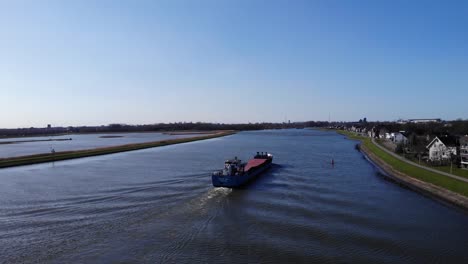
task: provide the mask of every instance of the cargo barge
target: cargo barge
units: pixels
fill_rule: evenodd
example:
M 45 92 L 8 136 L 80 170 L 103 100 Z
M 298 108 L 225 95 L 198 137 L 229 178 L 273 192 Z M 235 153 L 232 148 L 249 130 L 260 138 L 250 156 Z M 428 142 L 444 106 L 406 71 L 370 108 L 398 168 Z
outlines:
M 246 163 L 242 163 L 242 161 L 236 157 L 234 159 L 226 160 L 224 166 L 222 170 L 215 171 L 212 175 L 212 182 L 213 186 L 218 187 L 222 187 L 233 188 L 240 187 L 246 184 L 255 178 L 270 167 L 272 163 L 273 157 L 270 153 L 257 152 L 253 159 L 251 159 Z

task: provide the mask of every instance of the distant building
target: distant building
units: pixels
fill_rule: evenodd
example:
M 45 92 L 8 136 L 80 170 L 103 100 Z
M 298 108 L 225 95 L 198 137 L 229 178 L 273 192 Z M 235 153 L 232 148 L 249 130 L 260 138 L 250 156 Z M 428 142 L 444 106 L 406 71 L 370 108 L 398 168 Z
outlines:
M 368 130 L 367 133 L 368 137 L 373 138 L 374 138 L 376 134 L 375 133 L 375 127 L 372 127 L 374 128 Z
M 400 119 L 399 119 L 395 122 L 399 124 L 404 124 L 408 123 L 408 120 Z
M 378 134 L 380 139 L 382 139 L 386 138 L 387 134 L 388 134 L 388 130 L 385 128 L 383 127 L 379 129 L 379 133 Z
M 441 119 L 439 118 L 433 118 L 431 119 L 408 119 L 408 123 L 440 123 L 441 121 Z
M 357 126 L 354 125 L 348 130 L 351 131 L 358 133 L 367 133 L 367 132 L 366 128 L 359 126 L 355 125 Z
M 404 131 L 399 131 L 401 132 L 394 132 L 390 134 L 390 139 L 396 144 L 405 144 L 405 146 L 408 142 L 408 139 Z
M 461 167 L 464 169 L 468 169 L 468 136 L 465 136 L 460 138 L 460 151 L 461 163 Z
M 446 160 L 450 159 L 452 154 L 456 156 L 457 145 L 457 141 L 455 137 L 449 136 L 443 136 L 439 137 L 435 137 L 426 147 L 429 151 L 429 160 L 433 161 L 437 161 Z

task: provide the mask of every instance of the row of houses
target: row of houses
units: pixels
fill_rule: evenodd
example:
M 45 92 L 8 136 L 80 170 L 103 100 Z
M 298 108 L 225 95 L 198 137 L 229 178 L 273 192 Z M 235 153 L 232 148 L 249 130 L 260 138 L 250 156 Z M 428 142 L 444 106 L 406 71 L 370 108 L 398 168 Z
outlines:
M 404 131 L 400 131 L 398 132 L 390 132 L 392 133 L 387 132 L 383 134 L 379 134 L 378 138 L 385 139 L 391 141 L 396 144 L 402 144 L 406 145 L 408 142 L 408 134 Z M 370 137 L 374 137 L 375 138 L 376 136 L 368 133 L 369 138 Z
M 468 169 L 468 138 L 467 136 L 460 138 L 460 153 L 461 163 L 461 167 L 465 169 Z
M 468 136 L 462 136 L 458 137 L 449 135 L 426 135 L 422 141 L 427 143 L 422 146 L 418 152 L 423 152 L 423 156 L 428 158 L 426 159 L 432 163 L 437 162 L 443 163 L 445 161 L 457 159 L 460 161 L 460 167 L 468 170 Z M 404 131 L 389 132 L 385 127 L 378 128 L 374 127 L 370 129 L 363 127 L 353 125 L 353 126 L 344 129 L 357 133 L 363 136 L 367 136 L 373 138 L 377 138 L 393 142 L 396 145 L 401 145 L 406 146 L 409 153 L 411 147 L 417 148 L 414 146 L 408 146 L 410 142 L 409 141 L 410 135 Z

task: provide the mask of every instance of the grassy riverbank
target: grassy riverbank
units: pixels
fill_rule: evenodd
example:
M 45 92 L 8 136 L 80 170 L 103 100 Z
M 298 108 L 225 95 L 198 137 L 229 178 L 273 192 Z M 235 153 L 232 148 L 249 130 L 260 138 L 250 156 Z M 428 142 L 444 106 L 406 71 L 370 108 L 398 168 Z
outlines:
M 185 138 L 164 140 L 144 143 L 130 144 L 108 147 L 74 151 L 68 151 L 33 155 L 0 159 L 0 168 L 33 164 L 57 161 L 71 159 L 102 155 L 135 150 L 171 145 L 196 141 L 220 137 L 235 134 L 235 131 L 224 131 L 208 135 Z
M 468 197 L 468 183 L 453 179 L 446 176 L 423 169 L 410 164 L 400 160 L 383 151 L 372 143 L 370 138 L 360 136 L 354 133 L 346 131 L 336 131 L 339 133 L 345 135 L 351 139 L 360 140 L 362 145 L 395 170 L 400 172 L 406 175 L 428 183 L 430 183 L 448 190 L 462 195 Z
M 442 171 L 442 172 L 451 173 L 458 176 L 468 178 L 468 170 L 459 168 L 454 165 L 453 165 L 452 169 L 447 165 L 448 166 L 444 166 L 436 167 L 438 166 L 431 167 L 431 168 Z

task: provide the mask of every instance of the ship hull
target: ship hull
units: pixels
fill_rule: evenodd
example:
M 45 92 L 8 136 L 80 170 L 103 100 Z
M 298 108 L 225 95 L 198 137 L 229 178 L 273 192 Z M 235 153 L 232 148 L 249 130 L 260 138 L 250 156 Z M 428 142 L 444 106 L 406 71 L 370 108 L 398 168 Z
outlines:
M 231 176 L 229 175 L 212 175 L 212 182 L 214 187 L 221 187 L 234 188 L 241 187 L 247 184 L 256 178 L 262 173 L 271 167 L 272 161 L 268 160 L 263 164 L 259 166 L 255 167 L 251 169 L 247 172 L 242 175 Z

